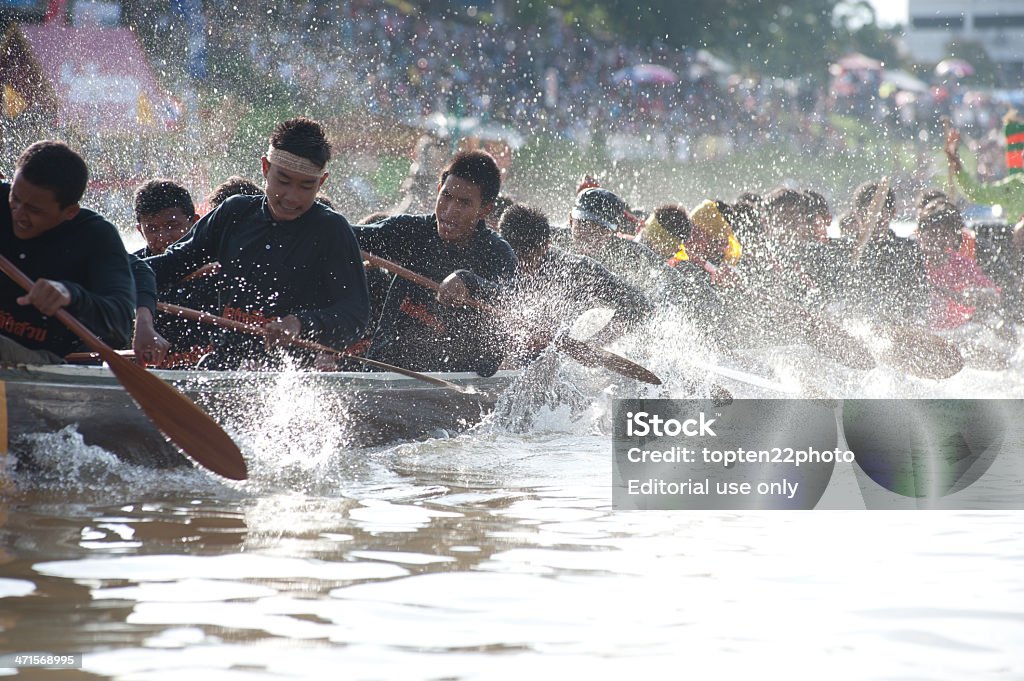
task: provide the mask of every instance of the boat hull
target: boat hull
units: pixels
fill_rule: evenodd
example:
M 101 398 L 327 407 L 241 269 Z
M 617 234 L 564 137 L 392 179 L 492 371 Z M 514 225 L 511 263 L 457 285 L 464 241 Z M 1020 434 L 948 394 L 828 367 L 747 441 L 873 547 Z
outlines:
M 281 431 L 296 421 L 298 429 L 330 429 L 342 446 L 363 447 L 451 434 L 477 424 L 494 406 L 498 398 L 514 378 L 515 372 L 500 372 L 489 379 L 466 373 L 433 373 L 469 391 L 465 393 L 439 387 L 398 374 L 342 372 L 330 373 L 155 371 L 157 375 L 181 390 L 233 434 L 251 438 L 263 428 Z M 99 446 L 134 464 L 164 468 L 191 465 L 157 430 L 107 368 L 63 365 L 39 367 L 12 367 L 0 369 L 0 426 L 0 451 L 24 452 L 27 435 L 54 432 L 73 424 L 86 444 Z

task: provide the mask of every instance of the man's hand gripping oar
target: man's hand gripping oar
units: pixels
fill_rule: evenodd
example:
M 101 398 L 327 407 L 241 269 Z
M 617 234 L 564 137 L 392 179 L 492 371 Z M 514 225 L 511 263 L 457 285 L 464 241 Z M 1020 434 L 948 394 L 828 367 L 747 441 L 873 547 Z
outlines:
M 178 390 L 141 366 L 120 355 L 65 309 L 61 307 L 55 314 L 56 318 L 106 362 L 110 370 L 146 415 L 172 443 L 199 465 L 229 479 L 242 480 L 247 479 L 247 467 L 241 452 L 229 435 L 204 411 Z M 0 255 L 0 269 L 26 291 L 30 291 L 36 283 L 6 258 Z

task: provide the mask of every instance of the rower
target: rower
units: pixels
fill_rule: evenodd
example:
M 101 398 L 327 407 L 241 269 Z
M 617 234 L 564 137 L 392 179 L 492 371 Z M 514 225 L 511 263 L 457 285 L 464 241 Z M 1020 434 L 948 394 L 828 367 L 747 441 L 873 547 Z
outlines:
M 146 290 L 144 284 L 149 266 L 133 261 L 133 273 L 136 277 L 137 293 L 136 330 L 132 344 L 136 357 L 147 365 L 165 368 L 192 368 L 205 353 L 212 351 L 206 327 L 178 317 L 163 317 L 155 325 L 156 301 L 189 306 L 211 312 L 217 312 L 216 273 L 220 267 L 210 262 L 181 281 L 157 289 L 154 274 L 148 273 L 152 281 L 152 291 Z M 199 219 L 191 195 L 185 187 L 169 178 L 153 178 L 137 188 L 134 195 L 134 208 L 137 232 L 145 239 L 146 245 L 132 255 L 143 258 L 162 254 L 173 243 L 181 239 Z
M 669 267 L 661 255 L 636 241 L 618 238 L 617 233 L 628 233 L 632 231 L 624 201 L 612 192 L 602 188 L 588 188 L 578 194 L 569 218 L 570 231 L 575 250 L 596 260 L 629 283 L 643 292 L 653 301 L 664 301 L 680 307 L 686 316 L 692 319 L 707 333 L 716 334 L 720 331 L 724 313 L 720 299 L 711 287 L 706 275 L 698 268 L 688 263 L 681 263 L 676 267 Z
M 253 181 L 239 175 L 232 175 L 215 187 L 206 197 L 203 202 L 206 212 L 213 210 L 229 198 L 236 195 L 257 196 L 263 196 L 263 190 Z
M 981 310 L 992 312 L 998 305 L 999 292 L 994 282 L 985 274 L 972 255 L 965 254 L 962 249 L 966 228 L 961 212 L 951 203 L 940 199 L 928 203 L 921 211 L 916 234 L 922 251 L 928 283 L 932 290 L 929 322 L 933 329 L 954 328 L 973 318 Z
M 494 374 L 503 358 L 505 341 L 501 326 L 478 311 L 463 305 L 469 297 L 486 303 L 497 299 L 514 277 L 518 261 L 509 244 L 486 225 L 485 219 L 491 212 L 500 192 L 501 174 L 493 156 L 481 150 L 459 152 L 441 173 L 437 188 L 434 213 L 419 215 L 394 215 L 376 223 L 355 228 L 361 247 L 374 255 L 390 260 L 434 281 L 444 280 L 438 294 L 399 277 L 390 286 L 367 357 L 418 371 L 474 371 L 483 376 Z
M 172 285 L 208 262 L 220 262 L 219 308 L 222 316 L 265 326 L 268 349 L 262 351 L 248 337 L 224 334 L 215 339 L 216 351 L 201 364 L 205 368 L 278 368 L 284 361 L 284 347 L 294 337 L 342 348 L 360 335 L 366 326 L 369 306 L 366 281 L 358 245 L 346 218 L 316 201 L 317 193 L 329 175 L 325 168 L 333 151 L 321 124 L 308 118 L 294 118 L 277 125 L 271 136 L 268 150 L 261 160 L 266 189 L 263 196 L 234 196 L 200 219 L 186 237 L 170 246 L 164 253 L 147 259 L 162 286 Z M 307 355 L 292 355 L 301 362 L 313 360 Z
M 1007 176 L 999 180 L 988 182 L 981 182 L 970 172 L 966 170 L 959 156 L 960 132 L 947 122 L 946 138 L 944 148 L 947 159 L 951 181 L 955 180 L 955 186 L 971 201 L 978 204 L 998 206 L 1000 210 L 999 217 L 1012 224 L 1024 217 L 1024 122 L 1016 110 L 1010 110 L 1003 119 L 1007 150 L 1006 154 Z
M 599 346 L 610 343 L 632 328 L 654 311 L 651 304 L 642 292 L 624 281 L 595 260 L 581 255 L 569 253 L 551 245 L 551 228 L 548 219 L 542 212 L 520 204 L 514 204 L 506 209 L 499 222 L 499 231 L 515 252 L 520 262 L 512 298 L 528 317 L 538 322 L 535 326 L 554 332 L 564 320 L 594 307 L 612 307 L 614 315 L 606 326 L 591 339 L 592 343 Z M 534 344 L 525 354 L 529 356 L 536 350 L 549 344 L 549 337 L 529 340 Z
M 664 258 L 669 265 L 674 266 L 682 259 L 682 245 L 690 236 L 693 226 L 689 215 L 684 206 L 677 204 L 665 204 L 652 211 L 642 224 L 636 236 L 636 240 L 655 251 Z
M 63 356 L 78 349 L 80 341 L 54 315 L 63 308 L 113 347 L 125 347 L 129 342 L 135 299 L 134 284 L 125 249 L 117 228 L 100 215 L 79 205 L 88 182 L 88 168 L 81 156 L 61 141 L 37 141 L 20 155 L 12 183 L 0 183 L 0 253 L 36 282 L 27 293 L 8 277 L 0 277 L 0 361 L 27 363 L 61 363 Z

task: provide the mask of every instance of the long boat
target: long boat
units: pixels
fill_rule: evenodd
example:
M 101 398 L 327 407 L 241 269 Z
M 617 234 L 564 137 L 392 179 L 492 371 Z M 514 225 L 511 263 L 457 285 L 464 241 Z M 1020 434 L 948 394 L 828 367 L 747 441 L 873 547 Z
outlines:
M 473 373 L 430 373 L 460 387 L 463 391 L 441 388 L 407 376 L 385 372 L 277 372 L 157 370 L 153 372 L 187 395 L 230 432 L 251 432 L 263 426 L 253 423 L 262 419 L 268 428 L 285 427 L 289 414 L 301 418 L 311 416 L 323 428 L 337 428 L 346 446 L 363 447 L 456 433 L 481 421 L 519 372 L 505 370 L 485 379 Z M 0 366 L 0 451 L 19 455 L 29 434 L 54 432 L 73 424 L 86 444 L 99 446 L 130 463 L 162 468 L 191 465 L 183 455 L 170 445 L 106 367 L 70 365 L 24 366 Z

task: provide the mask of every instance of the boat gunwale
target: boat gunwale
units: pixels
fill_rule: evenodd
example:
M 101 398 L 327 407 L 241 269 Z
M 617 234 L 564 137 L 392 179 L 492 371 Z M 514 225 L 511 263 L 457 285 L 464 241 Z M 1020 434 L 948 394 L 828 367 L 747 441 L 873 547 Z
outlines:
M 178 370 L 156 369 L 151 372 L 171 384 L 198 390 L 229 386 L 241 386 L 257 384 L 273 384 L 283 381 L 298 379 L 326 386 L 378 389 L 387 388 L 437 390 L 441 388 L 415 378 L 392 372 L 334 372 L 304 371 Z M 7 364 L 0 367 L 0 381 L 42 383 L 55 386 L 78 386 L 108 387 L 122 389 L 117 379 L 106 365 L 77 365 L 65 364 L 39 365 Z M 468 387 L 488 388 L 508 385 L 522 370 L 502 370 L 489 377 L 482 377 L 472 372 L 423 372 L 427 375 Z

